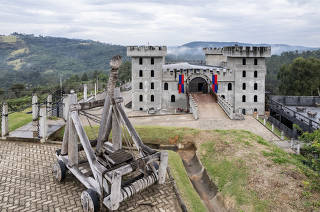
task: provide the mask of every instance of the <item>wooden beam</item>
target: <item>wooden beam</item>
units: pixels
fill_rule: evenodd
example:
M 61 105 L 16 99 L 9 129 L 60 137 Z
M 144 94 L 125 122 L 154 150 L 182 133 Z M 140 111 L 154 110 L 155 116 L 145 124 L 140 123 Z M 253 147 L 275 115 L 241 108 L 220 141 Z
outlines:
M 112 138 L 113 148 L 116 150 L 118 150 L 122 148 L 122 130 L 120 120 L 121 120 L 117 113 L 115 112 L 112 113 Z M 120 88 L 115 88 L 114 91 L 114 97 L 115 99 L 119 97 L 120 97 Z M 115 110 L 114 105 L 113 107 L 113 111 Z
M 74 166 L 78 166 L 79 161 L 78 146 L 78 136 L 72 120 L 71 119 L 69 123 L 70 123 L 68 135 L 68 153 L 69 161 L 68 165 L 72 167 Z
M 111 102 L 109 97 L 107 93 L 106 96 L 104 103 L 104 106 L 102 114 L 102 118 L 100 122 L 100 124 L 98 136 L 98 141 L 96 149 L 96 151 L 99 155 L 100 154 L 102 149 L 103 143 L 105 141 L 107 124 L 108 116 L 111 116 Z M 110 127 L 109 127 L 110 129 L 112 128 Z M 111 124 L 110 122 L 109 125 Z
M 81 110 L 88 110 L 93 108 L 100 107 L 104 106 L 105 100 L 106 99 L 101 99 L 103 100 L 98 100 L 87 102 L 83 102 L 79 103 L 81 107 L 80 111 Z

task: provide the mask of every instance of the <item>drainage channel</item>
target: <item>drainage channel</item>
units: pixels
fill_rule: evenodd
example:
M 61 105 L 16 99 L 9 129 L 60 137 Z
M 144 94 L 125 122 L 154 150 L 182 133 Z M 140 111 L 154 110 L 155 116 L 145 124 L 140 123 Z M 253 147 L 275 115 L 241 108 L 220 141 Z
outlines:
M 199 195 L 202 200 L 207 208 L 211 212 L 225 212 L 227 211 L 223 205 L 220 194 L 218 196 L 218 189 L 216 185 L 212 182 L 206 170 L 202 165 L 199 159 L 196 154 L 196 147 L 192 144 L 189 144 L 180 149 L 175 146 L 157 146 L 159 149 L 176 151 L 180 156 L 182 160 L 187 173 L 190 180 L 194 188 Z

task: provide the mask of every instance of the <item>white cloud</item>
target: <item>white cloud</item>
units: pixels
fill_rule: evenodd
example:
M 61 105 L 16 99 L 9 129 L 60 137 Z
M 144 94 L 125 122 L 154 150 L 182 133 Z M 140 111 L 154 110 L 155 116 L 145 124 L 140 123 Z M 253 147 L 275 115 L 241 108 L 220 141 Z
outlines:
M 191 41 L 201 40 L 210 41 L 234 41 L 260 43 L 284 43 L 320 47 L 319 37 L 320 31 L 320 4 L 318 0 L 271 0 L 267 1 L 257 0 L 200 0 L 196 1 L 186 0 L 169 1 L 145 0 L 139 0 L 131 1 L 127 0 L 117 1 L 89 0 L 44 0 L 40 1 L 26 0 L 0 0 L 0 34 L 6 34 L 17 32 L 98 40 L 104 42 L 128 45 L 139 44 L 148 44 L 179 45 Z

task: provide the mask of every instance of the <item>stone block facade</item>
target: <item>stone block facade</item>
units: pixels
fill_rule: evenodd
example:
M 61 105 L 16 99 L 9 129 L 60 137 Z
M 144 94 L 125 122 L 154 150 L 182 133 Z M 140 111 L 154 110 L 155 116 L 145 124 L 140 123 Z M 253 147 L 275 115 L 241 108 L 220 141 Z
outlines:
M 234 112 L 246 114 L 251 114 L 256 111 L 260 114 L 264 114 L 265 108 L 265 78 L 266 72 L 265 57 L 270 57 L 271 47 L 252 47 L 233 46 L 221 48 L 204 48 L 206 61 L 206 65 L 193 65 L 186 63 L 166 64 L 165 59 L 167 48 L 164 46 L 128 46 L 126 54 L 132 58 L 132 110 L 138 110 L 147 111 L 152 108 L 157 111 L 162 110 L 188 109 L 188 93 L 195 92 L 212 92 L 212 76 L 217 74 L 218 80 L 218 95 L 232 106 Z M 184 92 L 179 93 L 179 75 L 184 75 Z

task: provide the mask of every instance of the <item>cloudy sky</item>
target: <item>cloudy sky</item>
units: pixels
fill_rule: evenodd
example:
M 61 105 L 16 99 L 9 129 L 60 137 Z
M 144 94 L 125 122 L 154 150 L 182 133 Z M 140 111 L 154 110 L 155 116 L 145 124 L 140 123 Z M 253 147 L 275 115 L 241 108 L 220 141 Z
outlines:
M 179 45 L 192 41 L 234 41 L 256 43 L 283 43 L 295 45 L 303 45 L 313 47 L 320 47 L 320 0 L 195 0 L 135 0 L 131 1 L 127 0 L 0 0 L 0 34 L 9 34 L 13 32 L 20 32 L 30 34 L 55 36 L 96 40 L 109 43 L 128 45 L 148 45 Z

